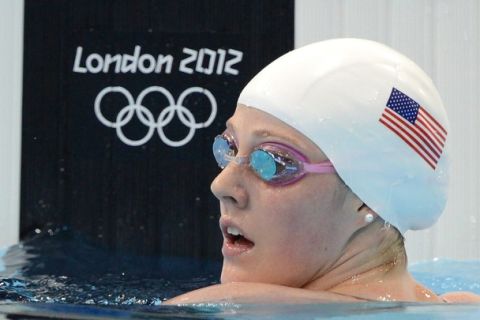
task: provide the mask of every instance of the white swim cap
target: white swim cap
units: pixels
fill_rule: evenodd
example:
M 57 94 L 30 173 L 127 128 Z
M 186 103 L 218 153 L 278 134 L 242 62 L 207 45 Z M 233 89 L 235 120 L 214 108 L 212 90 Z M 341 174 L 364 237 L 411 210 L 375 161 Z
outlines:
M 290 52 L 271 63 L 253 78 L 241 92 L 238 103 L 259 109 L 272 115 L 301 132 L 319 146 L 334 165 L 339 175 L 357 196 L 384 219 L 403 233 L 410 229 L 424 229 L 434 224 L 444 209 L 447 197 L 448 171 L 448 155 L 446 141 L 449 125 L 442 101 L 431 79 L 412 61 L 389 47 L 369 40 L 353 39 L 336 39 L 315 43 Z

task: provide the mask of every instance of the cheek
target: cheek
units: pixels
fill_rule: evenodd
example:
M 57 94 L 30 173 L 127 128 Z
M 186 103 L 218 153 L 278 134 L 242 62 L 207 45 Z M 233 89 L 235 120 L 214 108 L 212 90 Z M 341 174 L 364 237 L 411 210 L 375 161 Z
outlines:
M 324 231 L 320 230 L 318 219 L 308 215 L 299 215 L 300 211 L 304 211 L 304 208 L 290 204 L 286 204 L 276 207 L 276 212 L 270 212 L 276 216 L 276 221 L 268 221 L 268 225 L 276 227 L 270 227 L 266 233 L 260 244 L 256 262 L 258 272 L 261 274 L 261 281 L 267 281 L 273 283 L 295 287 L 300 287 L 312 279 L 320 268 L 325 265 L 324 255 L 322 254 L 325 250 Z
M 329 237 L 332 226 L 332 217 L 334 213 L 329 208 L 329 199 L 322 194 L 313 191 L 313 188 L 302 188 L 291 189 L 288 193 L 269 194 L 270 204 L 269 209 L 265 216 L 266 221 L 265 225 L 271 226 L 265 240 L 270 240 L 271 248 L 275 248 L 275 253 L 287 257 L 292 261 L 299 259 L 304 260 L 309 257 L 315 252 L 324 252 L 327 247 L 327 240 Z
M 311 255 L 313 250 L 323 250 L 325 236 L 328 236 L 328 223 L 325 218 L 326 213 L 322 211 L 322 207 L 316 204 L 312 196 L 309 201 L 305 201 L 297 197 L 282 197 L 282 199 L 275 199 L 272 204 L 271 208 L 265 216 L 266 226 L 270 226 L 266 239 L 270 242 L 271 248 L 275 248 L 275 254 L 279 254 L 286 257 L 296 257 L 300 256 Z
M 299 256 L 308 256 L 312 257 L 312 254 L 319 251 L 324 251 L 326 244 L 327 244 L 325 240 L 329 238 L 329 223 L 324 220 L 322 212 L 317 211 L 313 208 L 308 206 L 294 206 L 290 208 L 291 214 L 284 218 L 280 238 L 283 243 L 283 248 L 290 257 Z

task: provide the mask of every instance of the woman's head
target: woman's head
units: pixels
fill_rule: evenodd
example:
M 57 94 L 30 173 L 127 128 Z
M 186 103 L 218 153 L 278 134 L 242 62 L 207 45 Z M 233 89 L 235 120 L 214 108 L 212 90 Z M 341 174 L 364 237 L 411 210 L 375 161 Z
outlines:
M 431 225 L 441 212 L 445 203 L 446 174 L 447 164 L 443 140 L 437 141 L 437 131 L 448 127 L 445 113 L 438 95 L 429 78 L 411 61 L 387 47 L 370 41 L 350 39 L 340 39 L 318 43 L 293 51 L 278 59 L 261 71 L 242 91 L 235 114 L 228 122 L 225 134 L 235 145 L 235 159 L 242 159 L 226 166 L 212 184 L 212 190 L 220 201 L 222 230 L 225 236 L 222 281 L 244 281 L 273 283 L 299 287 L 334 270 L 358 250 L 366 250 L 366 245 L 387 244 L 403 238 L 394 228 L 385 233 L 373 234 L 384 224 L 382 218 L 402 232 Z M 280 186 L 273 184 L 246 165 L 251 159 L 249 155 L 267 142 L 285 145 L 304 155 L 310 163 L 332 162 L 337 173 L 307 174 L 296 182 Z M 418 101 L 436 123 L 433 128 L 413 128 L 418 131 L 429 129 L 417 136 L 403 122 L 410 121 L 414 126 Z M 415 139 L 427 140 L 429 146 L 417 144 L 426 150 L 415 150 Z M 367 213 L 377 217 L 374 224 L 364 219 Z M 406 118 L 399 124 L 391 123 L 400 115 Z M 437 156 L 425 159 L 425 153 L 434 152 Z
M 224 282 L 237 281 L 266 282 L 294 286 L 302 286 L 312 279 L 328 271 L 335 263 L 351 235 L 357 230 L 365 225 L 364 215 L 358 212 L 363 203 L 358 199 L 335 173 L 315 174 L 308 174 L 296 182 L 285 185 L 275 185 L 261 179 L 249 166 L 232 163 L 225 167 L 213 182 L 211 187 L 214 194 L 220 201 L 222 230 L 227 238 L 223 250 L 225 258 L 222 278 Z M 237 156 L 247 156 L 258 147 L 266 143 L 277 143 L 291 147 L 304 155 L 312 163 L 323 163 L 328 159 L 320 148 L 298 131 L 274 117 L 258 109 L 239 105 L 234 114 L 227 123 L 227 128 L 224 134 L 230 136 L 235 144 Z M 226 234 L 229 227 L 237 229 L 246 238 L 235 244 L 233 237 Z
M 312 44 L 290 52 L 274 61 L 255 76 L 241 93 L 238 102 L 263 111 L 283 121 L 309 138 L 326 154 L 347 186 L 373 210 L 403 233 L 407 230 L 427 228 L 435 222 L 445 207 L 448 178 L 448 158 L 446 140 L 448 132 L 448 120 L 439 95 L 430 78 L 412 61 L 388 47 L 372 41 L 356 39 L 335 39 Z

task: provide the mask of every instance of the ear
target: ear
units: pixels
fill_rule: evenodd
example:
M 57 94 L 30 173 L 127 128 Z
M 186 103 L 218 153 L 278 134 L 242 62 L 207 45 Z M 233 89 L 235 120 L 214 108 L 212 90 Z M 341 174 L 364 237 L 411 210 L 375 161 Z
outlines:
M 379 215 L 378 214 L 364 203 L 362 201 L 362 204 L 358 207 L 357 212 L 361 214 L 361 215 L 372 214 L 375 218 Z
M 365 209 L 369 207 L 364 203 L 362 201 L 362 205 L 361 203 L 360 207 L 357 208 L 357 212 L 360 212 L 364 210 L 367 210 Z
M 347 202 L 349 206 L 349 208 L 348 212 L 352 212 L 352 210 L 356 210 L 357 214 L 356 213 L 355 218 L 360 225 L 363 225 L 365 220 L 365 216 L 368 214 L 372 215 L 374 219 L 378 217 L 378 214 L 373 210 L 366 204 L 354 193 L 352 192 L 350 188 L 347 197 Z M 347 187 L 348 188 L 349 187 L 345 185 L 345 187 Z

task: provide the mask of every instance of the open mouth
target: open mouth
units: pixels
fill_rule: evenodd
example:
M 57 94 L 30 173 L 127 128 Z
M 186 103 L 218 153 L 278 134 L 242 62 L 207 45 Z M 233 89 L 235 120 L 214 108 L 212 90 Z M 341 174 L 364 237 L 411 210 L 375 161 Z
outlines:
M 222 249 L 222 253 L 226 256 L 230 256 L 231 257 L 236 256 L 248 251 L 254 247 L 254 242 L 247 238 L 240 229 L 231 225 L 227 226 L 228 225 L 222 225 L 222 232 L 224 236 L 224 244 Z
M 254 243 L 250 240 L 243 236 L 242 232 L 238 229 L 235 227 L 227 227 L 226 232 L 226 239 L 228 243 L 235 246 L 239 246 L 246 247 L 250 248 L 254 246 Z

